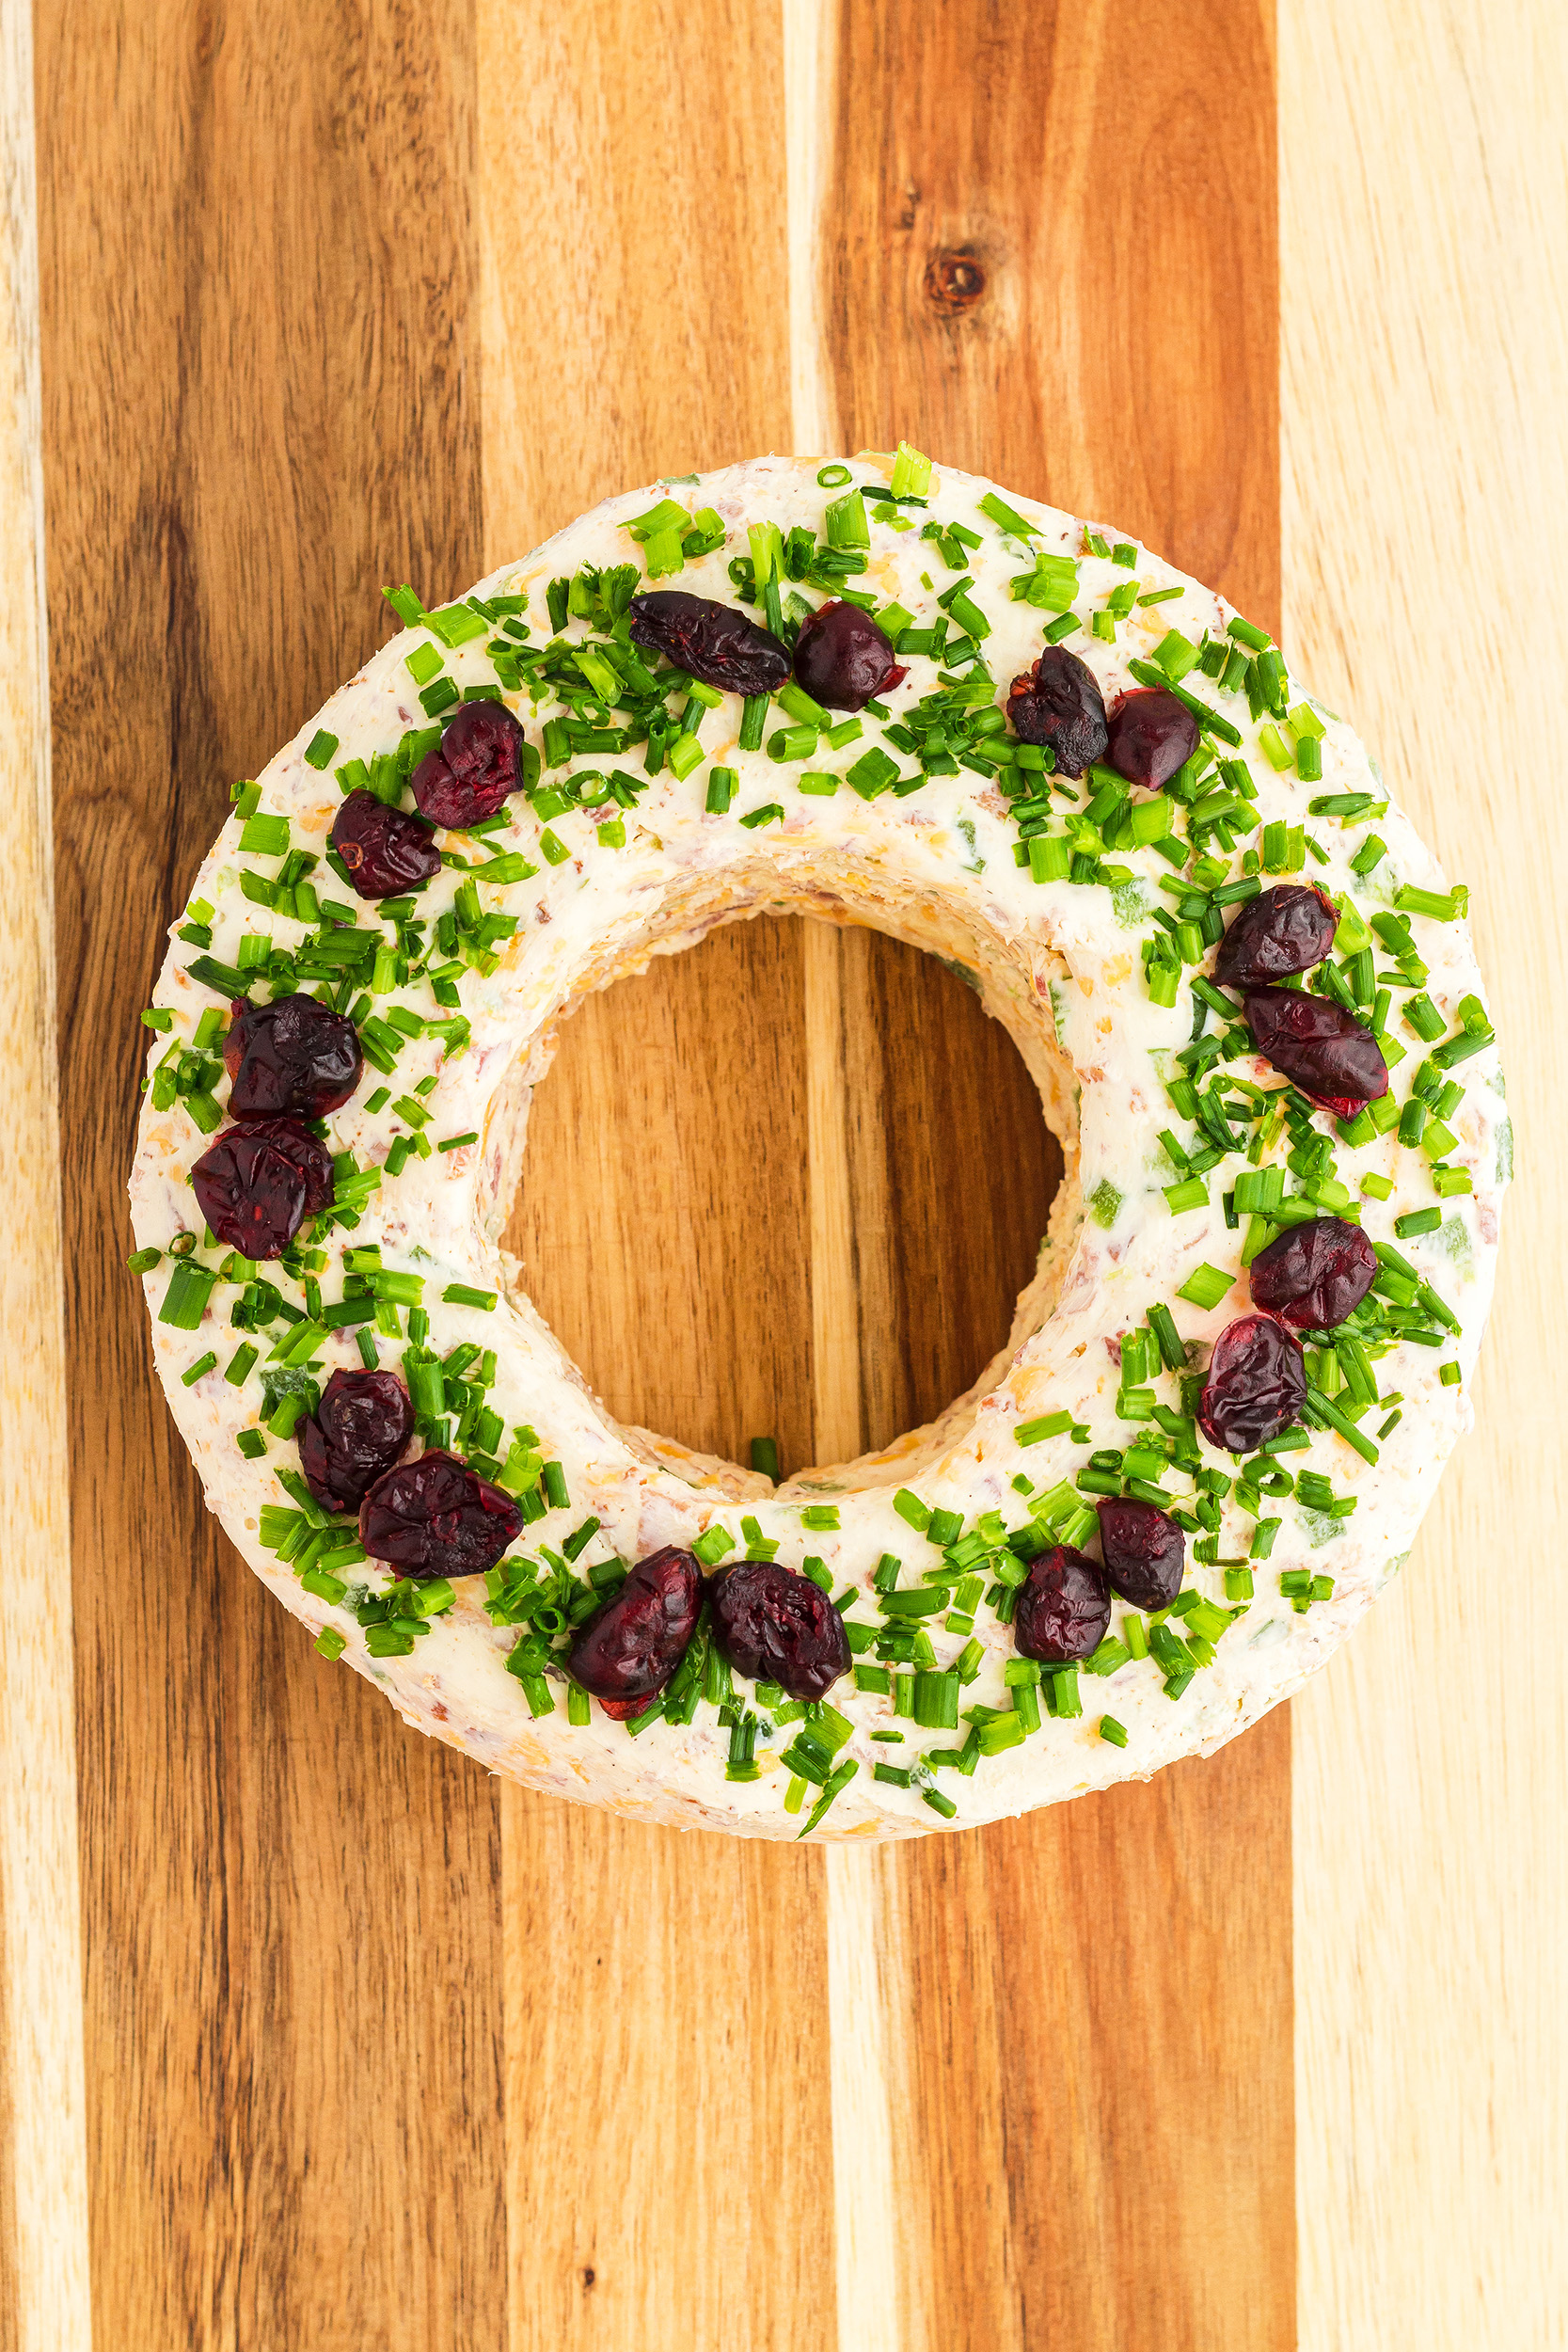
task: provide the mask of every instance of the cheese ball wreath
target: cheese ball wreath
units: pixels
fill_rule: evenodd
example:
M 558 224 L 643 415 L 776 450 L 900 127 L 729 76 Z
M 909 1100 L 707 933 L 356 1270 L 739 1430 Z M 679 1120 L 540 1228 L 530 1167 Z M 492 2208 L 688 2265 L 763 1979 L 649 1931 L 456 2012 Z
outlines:
M 395 593 L 404 628 L 236 800 L 174 933 L 157 991 L 132 1199 L 160 1376 L 210 1501 L 236 1547 L 332 1657 L 380 1683 L 407 1722 L 532 1787 L 651 1820 L 769 1836 L 895 1836 L 1004 1817 L 1215 1749 L 1322 1664 L 1402 1561 L 1457 1435 L 1491 1290 L 1511 1129 L 1465 913 L 1349 728 L 1305 693 L 1265 631 L 1133 543 L 900 449 L 843 463 L 769 457 L 613 499 L 439 611 Z M 1068 1168 L 1006 1352 L 938 1422 L 858 1462 L 772 1482 L 610 1419 L 530 1303 L 499 1238 L 522 1171 L 528 1105 L 574 1004 L 723 921 L 768 912 L 875 926 L 962 967 L 1027 1061 Z

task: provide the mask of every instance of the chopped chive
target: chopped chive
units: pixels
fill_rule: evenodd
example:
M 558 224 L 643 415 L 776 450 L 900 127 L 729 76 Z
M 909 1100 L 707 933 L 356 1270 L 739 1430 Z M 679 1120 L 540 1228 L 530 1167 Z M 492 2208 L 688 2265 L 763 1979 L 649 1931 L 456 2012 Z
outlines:
M 863 498 L 858 488 L 830 503 L 824 513 L 828 544 L 834 548 L 863 548 L 869 547 L 869 529 Z
M 1072 1414 L 1067 1411 L 1059 1411 L 1019 1423 L 1015 1431 L 1016 1441 L 1019 1445 L 1027 1447 L 1066 1433 L 1072 1426 Z
M 217 1362 L 216 1353 L 209 1351 L 198 1359 L 181 1375 L 182 1385 L 190 1387 L 214 1368 Z
M 1233 1276 L 1205 1263 L 1200 1264 L 1175 1295 L 1205 1311 L 1214 1309 L 1232 1288 Z
M 178 1328 L 194 1330 L 199 1327 L 217 1279 L 217 1272 L 182 1256 L 177 1260 L 161 1305 L 158 1319 L 160 1323 Z
M 486 1311 L 494 1310 L 498 1302 L 497 1294 L 452 1282 L 444 1289 L 442 1295 L 444 1302 Z
M 1119 1721 L 1112 1716 L 1104 1715 L 1100 1720 L 1098 1728 L 1101 1739 L 1119 1748 L 1125 1748 L 1128 1743 L 1128 1733 Z
M 852 478 L 850 469 L 842 464 L 832 463 L 819 469 L 816 478 L 817 485 L 826 488 L 839 488 L 848 484 Z
M 240 837 L 240 848 L 243 852 L 270 856 L 283 856 L 289 849 L 289 821 L 284 816 L 256 813 L 250 816 L 243 826 Z
M 1303 1418 L 1316 1425 L 1332 1428 L 1368 1462 L 1375 1465 L 1378 1459 L 1378 1450 L 1371 1440 L 1363 1436 L 1355 1424 L 1335 1401 L 1317 1390 L 1309 1388 L 1302 1406 Z
M 737 739 L 738 748 L 742 750 L 754 750 L 761 747 L 767 722 L 769 696 L 764 694 L 744 698 L 742 719 Z
M 1402 885 L 1394 895 L 1394 906 L 1402 912 L 1418 914 L 1441 922 L 1453 921 L 1462 910 L 1451 894 L 1437 894 L 1411 885 Z
M 1029 522 L 994 492 L 990 492 L 978 501 L 980 511 L 1006 532 L 1022 538 L 1038 535 L 1040 526 Z
M 931 460 L 900 439 L 897 445 L 890 485 L 891 495 L 895 499 L 911 496 L 926 497 L 928 493 L 931 474 Z

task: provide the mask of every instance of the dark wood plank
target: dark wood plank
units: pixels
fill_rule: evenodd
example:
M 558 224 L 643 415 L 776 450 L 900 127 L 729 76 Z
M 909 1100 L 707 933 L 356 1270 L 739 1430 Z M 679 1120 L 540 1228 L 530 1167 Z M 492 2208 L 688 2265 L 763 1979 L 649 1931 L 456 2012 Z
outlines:
M 1134 531 L 1272 624 L 1279 608 L 1273 11 L 1197 6 L 1132 16 L 1046 7 L 1029 17 L 973 2 L 938 10 L 842 9 L 832 184 L 836 242 L 823 262 L 833 391 L 847 448 L 902 431 L 938 457 Z M 895 2139 L 921 2151 L 898 2189 L 917 2209 L 903 2266 L 901 2336 L 909 2346 L 1248 2347 L 1294 2341 L 1289 1728 L 1282 1712 L 1216 1760 L 1022 1822 L 897 1853 L 892 1945 L 905 1953 L 909 1999 L 895 2024 Z M 966 1319 L 976 1302 L 950 1295 L 928 1336 L 930 1394 L 954 1393 L 972 1375 L 990 1336 Z M 878 1006 L 880 1051 L 899 1070 L 910 1057 L 885 1000 Z M 978 1091 L 962 1091 L 958 1123 L 986 1115 Z
M 508 1949 L 508 2176 L 514 2352 L 641 2345 L 650 2352 L 834 2344 L 832 2150 L 821 1856 L 656 1830 L 509 1790 L 503 1800 Z M 596 0 L 571 11 L 487 6 L 481 14 L 481 163 L 487 297 L 484 458 L 487 560 L 500 564 L 616 488 L 790 443 L 784 131 L 780 15 L 706 1 L 634 10 Z M 751 1436 L 773 1432 L 795 1462 L 810 1454 L 811 1382 L 800 957 L 794 926 L 746 923 L 585 1005 L 565 1025 L 556 1067 L 537 1095 L 515 1224 L 535 1297 L 618 1412 L 689 1442 L 741 1454 Z M 530 91 L 526 136 L 508 93 Z M 657 1252 L 641 1239 L 660 1215 Z
M 1031 1279 L 1062 1168 L 1061 1149 L 1043 1122 L 1038 1097 L 1018 1051 L 969 986 L 933 958 L 880 933 L 849 929 L 837 934 L 846 1107 L 860 1334 L 861 1451 L 885 1446 L 903 1431 L 933 1419 L 974 1380 L 1007 1339 L 1018 1295 Z
M 97 2327 L 117 2346 L 499 2346 L 504 2342 L 499 1832 L 492 1788 L 468 1763 L 414 1740 L 366 1685 L 320 1661 L 216 1534 L 152 1380 L 140 1301 L 120 1263 L 139 1058 L 135 1015 L 232 775 L 252 773 L 379 636 L 382 580 L 456 586 L 479 568 L 480 503 L 471 211 L 474 49 L 467 0 L 411 13 L 386 1 L 235 11 L 162 3 L 133 11 L 40 7 L 38 32 L 46 471 L 58 900 L 94 2282 Z

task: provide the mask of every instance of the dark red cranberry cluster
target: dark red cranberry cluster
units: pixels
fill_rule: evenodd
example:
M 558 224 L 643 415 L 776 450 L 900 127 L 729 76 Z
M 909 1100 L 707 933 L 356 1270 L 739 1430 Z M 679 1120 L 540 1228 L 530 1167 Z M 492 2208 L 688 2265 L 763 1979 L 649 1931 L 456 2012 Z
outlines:
M 419 812 L 431 823 L 449 830 L 463 830 L 495 814 L 522 785 L 525 740 L 523 726 L 513 713 L 498 702 L 483 700 L 461 707 L 445 728 L 440 743 L 414 771 L 410 785 Z
M 1215 977 L 1219 984 L 1242 990 L 1257 989 L 1312 968 L 1329 954 L 1338 924 L 1338 911 L 1325 895 L 1310 885 L 1281 885 L 1265 891 L 1243 906 L 1221 941 L 1215 961 Z
M 1018 739 L 1052 749 L 1057 772 L 1075 779 L 1104 755 L 1108 739 L 1104 700 L 1093 672 L 1079 658 L 1058 646 L 1047 646 L 1028 672 L 1012 680 L 1006 712 Z
M 480 1574 L 493 1566 L 522 1530 L 522 1516 L 512 1497 L 486 1481 L 451 1454 L 436 1450 L 386 1472 L 367 1490 L 359 1511 L 359 1538 L 367 1553 L 417 1581 Z
M 362 1056 L 355 1025 L 306 994 L 296 993 L 261 1005 L 237 998 L 223 1055 L 230 1081 L 229 1110 L 238 1124 L 224 1130 L 192 1167 L 193 1188 L 207 1223 L 220 1243 L 252 1261 L 276 1260 L 290 1247 L 305 1219 L 329 1205 L 335 1194 L 331 1155 L 306 1126 L 349 1100 L 363 1070 Z
M 714 1642 L 733 1667 L 747 1677 L 776 1682 L 794 1698 L 818 1700 L 850 1666 L 850 1653 L 843 1621 L 827 1594 L 807 1576 L 772 1562 L 744 1562 L 719 1580 L 713 1594 L 712 1625 Z
M 289 1117 L 306 1120 L 320 1120 L 347 1102 L 357 1087 L 364 1063 L 355 1025 L 305 993 L 293 993 L 259 1005 L 241 997 L 232 1004 L 233 1020 L 224 1044 L 224 1061 L 230 1080 L 230 1113 L 240 1120 Z
M 1259 1053 L 1314 1104 L 1340 1119 L 1351 1119 L 1366 1102 L 1384 1096 L 1388 1087 L 1387 1068 L 1374 1034 L 1367 1025 L 1331 999 L 1284 988 L 1250 989 L 1244 999 L 1245 1017 Z
M 1288 1228 L 1257 1255 L 1248 1272 L 1254 1305 L 1299 1329 L 1332 1329 L 1352 1314 L 1370 1289 L 1379 1270 L 1374 1248 L 1361 1227 L 1329 1216 Z
M 1184 1540 L 1181 1529 L 1159 1507 L 1134 1498 L 1103 1498 L 1098 1502 L 1101 1554 L 1107 1581 L 1117 1594 L 1139 1609 L 1153 1610 L 1167 1606 L 1180 1591 L 1184 1568 Z
M 666 590 L 634 596 L 629 608 L 629 632 L 634 644 L 665 656 L 682 671 L 706 684 L 748 697 L 773 693 L 787 681 L 791 667 L 789 649 L 777 638 L 733 607 L 683 591 Z
M 1077 1661 L 1091 1656 L 1108 1629 L 1110 1609 L 1108 1584 L 1103 1567 L 1073 1546 L 1058 1545 L 1036 1559 L 1018 1595 L 1014 1617 L 1015 1644 L 1021 1654 L 1053 1666 Z
M 331 845 L 341 860 L 356 894 L 372 901 L 411 891 L 429 881 L 440 868 L 440 856 L 428 825 L 401 808 L 388 804 L 365 788 L 350 791 L 339 810 L 330 834 Z
M 1338 921 L 1338 908 L 1315 886 L 1289 884 L 1270 889 L 1244 906 L 1220 944 L 1215 961 L 1215 980 L 1243 992 L 1245 1017 L 1259 1053 L 1315 1104 L 1340 1118 L 1353 1117 L 1361 1104 L 1387 1091 L 1387 1069 L 1375 1037 L 1369 1025 L 1331 998 L 1277 984 L 1321 964 L 1332 948 Z
M 1198 1422 L 1212 1443 L 1235 1454 L 1253 1451 L 1299 1420 L 1307 1388 L 1304 1354 L 1293 1330 L 1331 1330 L 1354 1311 L 1375 1280 L 1379 1264 L 1371 1244 L 1360 1228 L 1339 1218 L 1323 1217 L 1288 1228 L 1257 1255 L 1248 1273 L 1256 1313 L 1231 1321 L 1216 1342 L 1199 1405 Z
M 642 1711 L 669 1681 L 694 1634 L 703 1601 L 703 1574 L 692 1553 L 667 1546 L 633 1565 L 622 1588 L 580 1629 L 568 1652 L 567 1668 L 573 1678 L 621 1718 Z
M 1157 789 L 1177 773 L 1196 749 L 1198 731 L 1196 718 L 1176 694 L 1165 689 L 1150 688 L 1125 694 L 1109 722 L 1105 763 L 1137 786 Z
M 1198 1422 L 1204 1434 L 1216 1448 L 1239 1454 L 1254 1451 L 1298 1421 L 1306 1393 L 1305 1359 L 1298 1340 L 1270 1314 L 1259 1313 L 1235 1319 L 1223 1329 L 1216 1341 L 1198 1406 Z
M 623 1718 L 642 1711 L 669 1681 L 695 1632 L 704 1597 L 704 1578 L 692 1553 L 667 1548 L 634 1565 L 619 1593 L 603 1605 L 576 1637 L 567 1659 L 568 1671 L 613 1715 Z M 774 1563 L 742 1562 L 713 1582 L 711 1639 L 734 1669 L 749 1678 L 775 1681 L 794 1698 L 819 1700 L 851 1663 L 847 1640 L 839 1613 L 810 1578 Z
M 372 1486 L 396 1463 L 412 1434 L 415 1416 L 406 1390 L 393 1375 L 384 1371 L 339 1370 L 331 1374 L 315 1412 L 298 1423 L 296 1434 L 302 1470 L 311 1494 L 324 1508 L 336 1512 L 357 1511 Z
M 227 1128 L 194 1164 L 191 1181 L 202 1214 L 220 1245 L 252 1261 L 275 1261 L 290 1246 L 305 1218 L 325 1207 L 333 1199 L 334 1179 L 331 1156 L 323 1144 L 293 1118 L 268 1118 Z
M 892 642 L 870 615 L 847 600 L 827 603 L 800 627 L 794 652 L 795 680 L 825 708 L 859 711 L 871 700 L 895 688 L 908 673 L 895 660 Z

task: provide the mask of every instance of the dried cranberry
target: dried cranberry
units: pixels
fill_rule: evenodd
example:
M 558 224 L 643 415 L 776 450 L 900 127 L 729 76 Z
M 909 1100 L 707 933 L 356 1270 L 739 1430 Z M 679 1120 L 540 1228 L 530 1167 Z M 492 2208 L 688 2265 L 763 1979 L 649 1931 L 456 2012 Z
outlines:
M 260 1005 L 242 998 L 234 1000 L 234 1019 L 224 1043 L 224 1059 L 231 1083 L 228 1110 L 241 1120 L 290 1116 L 316 1120 L 340 1107 L 356 1091 L 364 1061 L 355 1025 L 305 993 L 294 993 Z
M 1166 689 L 1151 688 L 1125 695 L 1109 722 L 1106 763 L 1135 785 L 1158 788 L 1180 769 L 1197 746 L 1198 731 L 1196 719 L 1178 696 Z
M 445 829 L 461 830 L 497 813 L 510 795 L 521 788 L 525 737 L 520 722 L 503 705 L 486 700 L 463 706 L 446 728 L 439 746 L 422 760 L 412 775 L 411 787 L 419 810 L 431 822 Z
M 1345 1320 L 1367 1295 L 1379 1270 L 1375 1250 L 1362 1229 L 1347 1221 L 1330 1216 L 1293 1226 L 1260 1251 L 1249 1268 L 1251 1294 L 1255 1306 L 1301 1329 L 1329 1329 Z
M 331 829 L 330 840 L 347 870 L 350 882 L 359 898 L 372 900 L 404 893 L 429 880 L 440 868 L 440 857 L 429 829 L 410 814 L 390 806 L 364 788 L 357 788 L 345 798 Z
M 1338 922 L 1338 911 L 1323 893 L 1311 885 L 1283 885 L 1267 890 L 1243 907 L 1219 945 L 1214 976 L 1219 983 L 1243 990 L 1262 986 L 1311 968 L 1328 956 Z
M 1280 987 L 1247 992 L 1243 1011 L 1259 1053 L 1311 1100 L 1341 1118 L 1351 1118 L 1364 1102 L 1381 1097 L 1388 1089 L 1387 1069 L 1374 1035 L 1366 1025 L 1331 999 Z
M 1058 646 L 1048 646 L 1027 673 L 1012 680 L 1006 714 L 1020 740 L 1053 748 L 1057 772 L 1076 778 L 1105 753 L 1108 736 L 1102 694 L 1093 673 L 1079 658 Z
M 306 1218 L 330 1203 L 334 1190 L 333 1160 L 322 1143 L 293 1120 L 280 1118 L 261 1120 L 226 1129 L 193 1166 L 192 1185 L 205 1219 L 222 1245 L 253 1261 L 277 1259 L 287 1249 Z
M 900 683 L 908 672 L 896 663 L 891 640 L 870 616 L 849 602 L 834 601 L 824 605 L 801 626 L 793 656 L 795 679 L 817 703 L 828 708 L 859 711 L 870 700 Z
M 414 1414 L 407 1391 L 391 1372 L 337 1370 L 331 1375 L 315 1413 L 301 1421 L 296 1431 L 302 1471 L 311 1493 L 324 1509 L 356 1512 L 370 1487 L 394 1465 L 413 1432 Z
M 1105 1575 L 1098 1564 L 1075 1548 L 1058 1545 L 1034 1562 L 1026 1581 L 1019 1592 L 1014 1620 L 1015 1645 L 1022 1654 L 1053 1665 L 1088 1658 L 1101 1640 L 1109 1624 L 1110 1604 Z
M 1184 1567 L 1184 1538 L 1181 1531 L 1168 1516 L 1155 1506 L 1134 1499 L 1103 1498 L 1097 1503 L 1105 1576 L 1113 1590 L 1138 1608 L 1151 1610 L 1166 1606 L 1180 1589 Z
M 717 1646 L 733 1667 L 749 1678 L 777 1681 L 793 1698 L 818 1700 L 850 1665 L 850 1653 L 842 1620 L 828 1596 L 808 1577 L 772 1562 L 740 1563 L 718 1583 L 713 1596 L 712 1631 Z
M 667 656 L 681 671 L 702 682 L 749 697 L 775 692 L 790 675 L 790 655 L 782 642 L 734 608 L 681 591 L 656 591 L 632 597 L 628 630 L 635 644 Z
M 622 1589 L 591 1617 L 576 1637 L 567 1659 L 569 1672 L 580 1685 L 601 1700 L 646 1702 L 667 1684 L 693 1635 L 702 1605 L 704 1581 L 693 1554 L 667 1546 L 633 1565 Z
M 1199 1426 L 1212 1444 L 1236 1454 L 1251 1452 L 1298 1421 L 1306 1391 L 1305 1361 L 1300 1344 L 1283 1326 L 1266 1313 L 1238 1318 L 1225 1327 L 1215 1344 L 1198 1408 Z
M 522 1517 L 511 1497 L 487 1482 L 449 1453 L 433 1450 L 413 1462 L 389 1470 L 371 1487 L 360 1507 L 359 1538 L 370 1556 L 388 1563 L 415 1581 L 478 1574 L 491 1567 L 521 1531 Z

